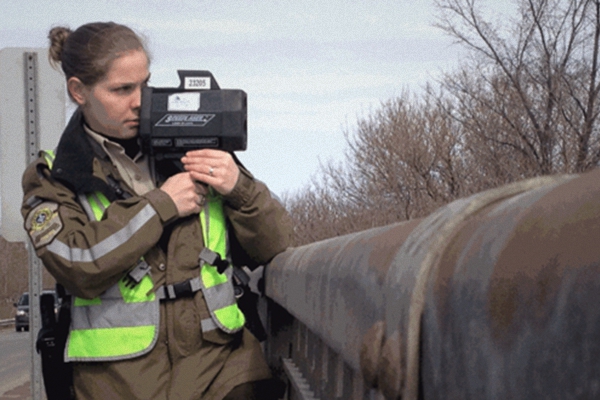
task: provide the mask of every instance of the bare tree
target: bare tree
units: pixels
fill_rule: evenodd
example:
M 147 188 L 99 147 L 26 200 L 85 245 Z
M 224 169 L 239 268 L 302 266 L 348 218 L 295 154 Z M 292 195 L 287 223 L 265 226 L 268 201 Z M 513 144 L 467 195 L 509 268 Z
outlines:
M 296 222 L 299 244 L 383 225 L 425 215 L 441 205 L 466 194 L 465 190 L 474 187 L 466 184 L 472 174 L 461 148 L 459 125 L 438 110 L 437 100 L 428 95 L 420 99 L 405 95 L 382 103 L 380 108 L 367 117 L 359 119 L 354 130 L 345 132 L 348 147 L 344 166 L 329 164 L 321 166 L 322 175 L 315 179 L 311 187 L 295 198 L 286 200 L 287 206 Z
M 493 147 L 507 149 L 522 163 L 521 174 L 534 175 L 587 170 L 598 163 L 600 146 L 597 124 L 598 114 L 598 55 L 600 27 L 600 6 L 598 0 L 518 0 L 519 17 L 508 30 L 483 18 L 479 0 L 435 0 L 440 12 L 438 26 L 471 51 L 470 63 L 464 66 L 462 73 L 446 75 L 442 84 L 453 94 L 461 105 L 455 117 L 464 124 L 466 129 L 478 135 Z
M 438 86 L 428 85 L 424 94 L 418 97 L 404 93 L 400 97 L 383 102 L 379 108 L 366 117 L 359 119 L 354 130 L 345 132 L 348 148 L 344 165 L 323 165 L 321 175 L 305 192 L 287 202 L 295 221 L 299 243 L 303 243 L 429 214 L 436 208 L 453 200 L 496 186 L 533 176 L 556 173 L 586 171 L 600 163 L 598 55 L 600 32 L 600 0 L 517 0 L 518 15 L 507 25 L 489 22 L 479 0 L 435 0 L 440 11 L 439 26 L 467 50 L 468 57 L 459 69 L 444 76 Z

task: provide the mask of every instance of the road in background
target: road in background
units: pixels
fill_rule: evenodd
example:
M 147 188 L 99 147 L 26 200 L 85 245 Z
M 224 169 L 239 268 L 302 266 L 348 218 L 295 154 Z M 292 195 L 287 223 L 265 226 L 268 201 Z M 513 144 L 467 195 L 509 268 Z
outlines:
M 21 386 L 30 381 L 30 368 L 31 362 L 29 332 L 15 332 L 14 327 L 11 329 L 0 329 L 0 397 L 7 392 Z

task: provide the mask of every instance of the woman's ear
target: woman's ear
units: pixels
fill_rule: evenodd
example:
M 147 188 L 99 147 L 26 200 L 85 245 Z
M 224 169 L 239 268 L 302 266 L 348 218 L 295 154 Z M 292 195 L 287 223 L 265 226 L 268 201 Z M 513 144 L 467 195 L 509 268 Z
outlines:
M 85 105 L 87 97 L 87 89 L 80 79 L 76 77 L 70 77 L 67 82 L 67 88 L 71 97 L 72 97 L 79 106 Z

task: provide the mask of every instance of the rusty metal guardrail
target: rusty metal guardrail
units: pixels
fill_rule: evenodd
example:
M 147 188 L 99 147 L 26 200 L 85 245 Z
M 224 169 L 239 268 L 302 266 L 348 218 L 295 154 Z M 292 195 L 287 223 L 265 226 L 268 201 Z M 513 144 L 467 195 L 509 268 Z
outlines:
M 11 319 L 6 319 L 0 320 L 0 327 L 10 326 L 15 324 L 15 319 L 13 318 Z
M 424 219 L 409 221 L 290 249 L 276 257 L 266 268 L 265 285 L 270 304 L 269 321 L 270 337 L 266 347 L 270 363 L 289 380 L 288 399 L 488 399 L 595 398 L 600 396 L 600 187 L 600 170 L 584 174 L 546 177 L 519 182 L 453 202 Z

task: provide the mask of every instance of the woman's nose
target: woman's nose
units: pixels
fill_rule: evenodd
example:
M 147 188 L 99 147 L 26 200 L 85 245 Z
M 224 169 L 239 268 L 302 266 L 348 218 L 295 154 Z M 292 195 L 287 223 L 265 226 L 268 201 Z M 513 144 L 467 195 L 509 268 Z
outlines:
M 132 94 L 131 105 L 132 108 L 136 109 L 141 107 L 141 88 L 137 88 Z

